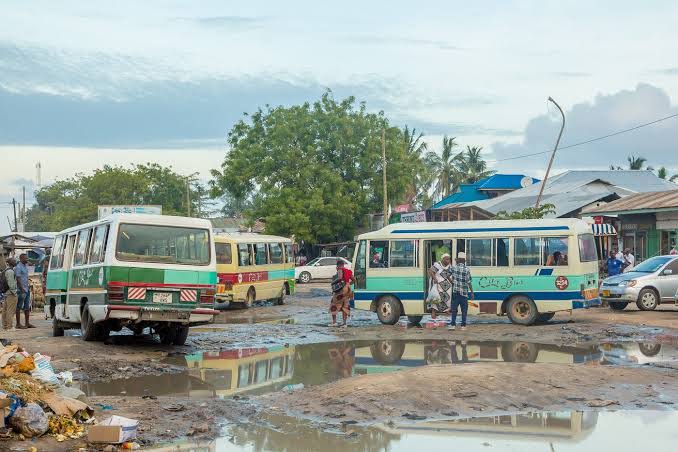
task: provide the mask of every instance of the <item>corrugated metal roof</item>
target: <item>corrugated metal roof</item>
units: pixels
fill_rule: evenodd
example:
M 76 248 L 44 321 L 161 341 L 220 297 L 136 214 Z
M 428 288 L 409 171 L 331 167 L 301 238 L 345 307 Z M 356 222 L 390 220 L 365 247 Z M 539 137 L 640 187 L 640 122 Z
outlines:
M 670 182 L 659 178 L 652 171 L 619 170 L 587 171 L 571 170 L 548 179 L 542 197 L 542 203 L 553 203 L 556 207 L 556 216 L 560 216 L 581 208 L 596 201 L 612 195 L 624 196 L 640 192 L 675 190 L 678 186 Z M 524 188 L 513 191 L 495 198 L 469 203 L 493 213 L 504 211 L 511 212 L 534 206 L 541 184 L 537 183 Z
M 479 181 L 478 190 L 514 190 L 523 188 L 522 183 L 523 179 L 528 178 L 525 180 L 532 184 L 539 182 L 539 179 L 533 178 L 520 174 L 496 174 L 483 181 L 484 182 Z
M 626 212 L 642 210 L 644 211 L 651 210 L 678 209 L 678 189 L 670 191 L 651 192 L 634 194 L 612 202 L 586 210 L 585 213 L 596 214 L 604 213 L 615 214 Z

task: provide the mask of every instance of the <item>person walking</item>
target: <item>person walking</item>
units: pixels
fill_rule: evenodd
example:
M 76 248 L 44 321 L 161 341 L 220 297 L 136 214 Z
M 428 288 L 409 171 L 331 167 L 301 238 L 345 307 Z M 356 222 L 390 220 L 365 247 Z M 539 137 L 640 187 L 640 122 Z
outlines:
M 469 269 L 465 264 L 466 260 L 466 256 L 465 252 L 459 252 L 457 256 L 456 263 L 451 269 L 453 282 L 452 295 L 451 320 L 449 330 L 454 330 L 456 327 L 456 319 L 459 307 L 461 310 L 461 329 L 465 331 L 467 323 L 468 303 L 470 293 L 470 299 L 474 300 L 474 292 L 472 286 L 472 277 Z
M 36 327 L 29 322 L 30 316 L 31 304 L 29 283 L 28 256 L 24 253 L 19 256 L 20 262 L 16 265 L 14 270 L 17 284 L 17 295 L 18 299 L 16 313 L 17 328 L 22 329 Z M 20 314 L 22 310 L 24 313 L 25 323 L 22 327 L 20 320 Z
M 13 330 L 13 319 L 17 310 L 17 284 L 14 269 L 16 265 L 16 261 L 13 257 L 6 260 L 7 268 L 3 271 L 3 276 L 0 280 L 0 292 L 3 292 L 4 296 L 2 307 L 2 326 L 4 330 Z
M 452 291 L 453 281 L 451 271 L 451 256 L 445 252 L 441 257 L 440 261 L 435 262 L 428 271 L 430 278 L 429 294 L 427 297 L 427 308 L 431 313 L 432 320 L 437 320 L 437 314 L 441 313 L 445 314 L 449 312 L 450 306 L 452 299 Z

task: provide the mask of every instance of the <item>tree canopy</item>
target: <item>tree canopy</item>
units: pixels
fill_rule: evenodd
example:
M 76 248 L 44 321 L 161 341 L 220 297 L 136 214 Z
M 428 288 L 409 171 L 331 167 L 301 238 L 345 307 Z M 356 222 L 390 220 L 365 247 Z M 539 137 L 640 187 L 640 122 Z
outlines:
M 265 218 L 267 233 L 290 235 L 312 242 L 324 242 L 351 239 L 357 226 L 365 223 L 366 214 L 381 212 L 383 207 L 381 133 L 385 131 L 388 190 L 388 199 L 391 204 L 414 201 L 420 195 L 424 177 L 418 178 L 424 169 L 421 156 L 425 148 L 417 131 L 392 126 L 383 113 L 369 113 L 364 103 L 357 103 L 353 96 L 337 102 L 328 90 L 317 102 L 286 107 L 282 106 L 260 109 L 235 124 L 228 136 L 230 148 L 219 170 L 213 170 L 212 191 L 214 195 L 226 196 L 230 205 L 247 205 L 246 215 L 252 218 Z
M 147 163 L 128 168 L 107 165 L 91 174 L 79 174 L 72 178 L 57 181 L 44 187 L 36 192 L 36 202 L 27 212 L 27 230 L 40 231 L 57 231 L 97 219 L 99 205 L 132 204 L 162 205 L 164 214 L 187 215 L 186 198 L 186 178 L 167 167 L 152 163 Z M 197 202 L 196 192 L 191 188 L 192 203 Z
M 523 209 L 520 211 L 508 212 L 504 211 L 498 212 L 494 219 L 542 219 L 546 215 L 555 213 L 555 205 L 547 203 L 548 204 L 543 204 L 538 207 L 530 207 Z

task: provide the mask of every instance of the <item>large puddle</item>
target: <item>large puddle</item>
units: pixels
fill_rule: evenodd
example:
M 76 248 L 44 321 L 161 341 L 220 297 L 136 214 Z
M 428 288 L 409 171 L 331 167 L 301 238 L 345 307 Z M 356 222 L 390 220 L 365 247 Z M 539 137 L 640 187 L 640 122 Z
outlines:
M 449 364 L 483 362 L 570 363 L 596 362 L 606 365 L 638 365 L 674 361 L 678 361 L 678 347 L 658 344 L 625 342 L 583 347 L 547 345 L 525 342 L 455 342 L 436 340 L 379 340 L 375 341 L 353 341 L 286 346 L 224 349 L 218 352 L 205 352 L 168 357 L 166 362 L 186 369 L 179 373 L 81 383 L 81 389 L 88 395 L 164 396 L 168 395 L 202 398 L 252 395 L 281 390 L 292 390 L 305 386 L 318 385 L 359 375 L 397 371 L 406 368 L 436 364 Z
M 425 450 L 429 452 L 457 450 L 462 451 L 513 451 L 517 452 L 594 451 L 636 452 L 640 450 L 663 451 L 674 450 L 678 437 L 675 426 L 678 422 L 678 411 L 641 411 L 593 412 L 574 411 L 518 414 L 500 416 L 384 425 L 366 428 L 348 426 L 342 431 L 332 432 L 322 430 L 311 424 L 285 417 L 267 417 L 258 425 L 233 426 L 228 428 L 224 437 L 202 444 L 188 442 L 154 450 L 193 451 L 333 451 L 409 451 Z

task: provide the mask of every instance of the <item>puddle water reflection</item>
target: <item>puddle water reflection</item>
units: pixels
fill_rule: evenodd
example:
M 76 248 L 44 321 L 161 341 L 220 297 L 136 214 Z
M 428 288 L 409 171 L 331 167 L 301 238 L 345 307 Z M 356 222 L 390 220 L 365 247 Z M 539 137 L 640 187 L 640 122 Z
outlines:
M 609 365 L 626 365 L 645 364 L 662 361 L 677 361 L 678 347 L 658 344 L 630 343 L 605 344 L 598 346 L 560 346 L 521 342 L 454 342 L 435 340 L 420 341 L 412 340 L 381 340 L 377 341 L 354 341 L 286 346 L 227 349 L 217 352 L 205 352 L 167 357 L 166 363 L 186 368 L 180 373 L 96 382 L 82 382 L 81 389 L 88 395 L 117 395 L 123 393 L 129 396 L 156 395 L 171 395 L 197 397 L 228 397 L 239 394 L 258 394 L 280 390 L 286 387 L 318 385 L 358 375 L 397 371 L 407 368 L 427 365 L 484 362 L 581 363 L 593 361 Z
M 564 451 L 613 450 L 617 452 L 636 451 L 641 448 L 651 450 L 672 450 L 675 446 L 675 426 L 678 419 L 678 411 L 644 411 L 590 412 L 574 411 L 519 414 L 479 418 L 428 421 L 416 423 L 393 424 L 371 427 L 346 426 L 345 431 L 337 432 L 324 431 L 309 423 L 282 416 L 264 417 L 260 425 L 232 426 L 226 429 L 225 436 L 212 442 L 200 445 L 195 443 L 176 444 L 171 448 L 155 450 L 210 451 L 377 451 L 401 451 L 424 450 L 428 452 L 456 450 L 473 451 L 501 450 L 521 451 Z

